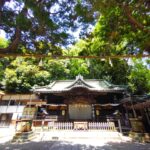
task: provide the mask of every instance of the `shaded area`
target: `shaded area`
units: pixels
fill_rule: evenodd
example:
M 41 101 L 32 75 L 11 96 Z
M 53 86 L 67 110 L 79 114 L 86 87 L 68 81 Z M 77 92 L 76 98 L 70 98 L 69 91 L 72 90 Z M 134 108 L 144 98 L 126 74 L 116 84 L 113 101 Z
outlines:
M 108 143 L 104 145 L 100 146 L 99 145 L 101 144 L 97 143 L 97 145 L 90 144 L 89 145 L 87 141 L 87 144 L 80 144 L 73 142 L 55 141 L 44 141 L 42 142 L 32 142 L 21 144 L 11 144 L 7 143 L 0 145 L 0 149 L 3 150 L 35 150 L 33 149 L 40 150 L 136 150 L 134 149 L 143 150 L 150 150 L 150 144 L 146 143 L 147 144 L 133 143 Z

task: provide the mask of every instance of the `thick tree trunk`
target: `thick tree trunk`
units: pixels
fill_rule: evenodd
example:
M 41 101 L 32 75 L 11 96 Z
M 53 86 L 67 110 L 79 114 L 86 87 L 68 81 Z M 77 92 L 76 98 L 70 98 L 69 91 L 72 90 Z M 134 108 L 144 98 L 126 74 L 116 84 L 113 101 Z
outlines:
M 19 27 L 17 27 L 15 32 L 14 39 L 12 42 L 8 47 L 4 48 L 0 48 L 0 53 L 5 53 L 3 54 L 10 53 L 15 53 L 15 52 L 18 47 L 20 41 L 21 35 L 21 29 L 20 31 Z
M 11 42 L 9 46 L 5 48 L 0 48 L 0 53 L 3 54 L 15 53 L 17 49 L 21 39 L 21 28 L 20 30 L 19 26 L 17 26 L 15 32 L 14 37 L 13 37 Z M 0 10 L 1 14 L 3 12 L 1 11 L 3 6 L 5 3 L 6 2 L 11 1 L 9 0 L 1 0 L 3 1 L 0 0 Z M 27 9 L 24 5 L 24 7 L 20 13 L 20 14 L 24 14 L 26 17 L 27 11 Z

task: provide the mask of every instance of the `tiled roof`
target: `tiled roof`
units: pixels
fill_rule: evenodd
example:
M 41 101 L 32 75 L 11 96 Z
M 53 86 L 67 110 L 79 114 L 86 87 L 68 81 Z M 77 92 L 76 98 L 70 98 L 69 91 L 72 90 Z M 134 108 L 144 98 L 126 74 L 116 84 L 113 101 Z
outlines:
M 125 88 L 115 85 L 113 85 L 104 80 L 92 79 L 82 79 L 84 78 L 80 75 L 78 75 L 75 80 L 57 80 L 50 84 L 46 86 L 38 87 L 33 87 L 33 91 L 35 92 L 44 93 L 49 93 L 58 92 L 69 91 L 73 89 L 74 88 L 79 88 L 77 87 L 84 88 L 85 88 L 91 91 L 105 91 L 110 92 L 108 91 L 112 92 L 119 91 L 124 91 L 125 89 Z

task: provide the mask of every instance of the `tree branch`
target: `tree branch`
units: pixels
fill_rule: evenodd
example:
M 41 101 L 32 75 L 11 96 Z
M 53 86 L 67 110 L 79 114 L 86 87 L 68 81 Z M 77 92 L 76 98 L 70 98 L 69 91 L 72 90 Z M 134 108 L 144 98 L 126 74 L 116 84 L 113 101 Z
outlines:
M 21 31 L 18 26 L 15 31 L 14 40 L 12 42 L 8 47 L 4 48 L 0 48 L 0 53 L 5 53 L 3 54 L 10 53 L 14 53 L 18 47 L 21 36 Z
M 10 53 L 15 53 L 16 49 L 17 50 L 21 37 L 21 31 L 18 25 L 15 30 L 15 33 L 13 38 L 12 41 L 8 47 L 4 48 L 0 48 L 0 53 L 5 53 L 3 54 Z M 27 11 L 27 8 L 24 7 L 20 13 L 21 15 L 21 13 L 25 15 L 26 15 Z
M 144 25 L 143 25 L 134 18 L 131 13 L 130 8 L 126 5 L 124 5 L 123 8 L 125 11 L 129 21 L 132 26 L 133 24 L 133 26 L 138 28 L 139 29 L 145 32 L 146 32 L 150 33 L 150 30 L 146 29 L 145 29 Z

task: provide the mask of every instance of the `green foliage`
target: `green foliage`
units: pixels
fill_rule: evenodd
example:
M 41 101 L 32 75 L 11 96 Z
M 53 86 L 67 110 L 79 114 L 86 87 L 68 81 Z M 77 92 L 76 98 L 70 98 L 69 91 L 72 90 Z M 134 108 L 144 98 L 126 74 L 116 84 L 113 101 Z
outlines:
M 39 49 L 41 53 L 46 53 L 53 51 L 56 47 L 65 46 L 69 44 L 74 42 L 74 40 L 70 31 L 75 31 L 79 26 L 84 28 L 84 24 L 86 24 L 89 22 L 93 22 L 93 14 L 87 16 L 86 13 L 92 9 L 88 9 L 83 3 L 72 0 L 67 0 L 63 1 L 57 0 L 42 1 L 36 0 L 38 1 L 32 0 L 28 1 L 28 0 L 15 0 L 11 1 L 3 1 L 0 7 L 1 14 L 0 18 L 1 22 L 0 28 L 6 32 L 9 38 L 13 40 L 15 36 L 13 36 L 17 27 L 21 32 L 21 38 L 17 42 L 28 50 L 28 52 L 37 52 L 37 42 L 42 42 L 47 50 Z M 84 12 L 85 16 L 82 16 Z M 50 42 L 51 46 L 48 46 Z M 9 6 L 13 5 L 13 7 Z
M 22 34 L 20 40 L 21 44 L 18 50 L 16 51 L 26 53 L 46 54 L 56 56 L 56 60 L 42 59 L 40 66 L 41 58 L 35 59 L 31 58 L 26 59 L 21 57 L 14 59 L 10 59 L 4 58 L 0 60 L 0 82 L 2 78 L 8 92 L 27 92 L 35 85 L 45 85 L 52 81 L 51 80 L 75 78 L 76 75 L 80 74 L 87 78 L 91 78 L 104 79 L 115 84 L 128 84 L 132 93 L 142 94 L 150 91 L 150 72 L 146 67 L 150 64 L 150 60 L 148 60 L 146 65 L 140 60 L 133 60 L 134 66 L 129 65 L 129 61 L 126 59 L 122 60 L 118 59 L 71 59 L 61 60 L 57 59 L 57 56 L 86 56 L 90 55 L 97 56 L 109 56 L 135 54 L 142 54 L 146 52 L 150 53 L 150 27 L 149 29 L 150 19 L 149 10 L 150 6 L 147 0 L 142 1 L 102 0 L 76 0 L 78 1 L 70 0 L 61 1 L 55 0 L 46 1 L 32 0 L 28 1 L 24 0 L 19 1 L 14 0 L 14 8 L 11 8 L 7 5 L 2 5 L 1 18 L 2 24 L 0 27 L 8 33 L 10 39 L 13 39 L 12 35 L 14 34 L 16 27 L 20 29 Z M 78 27 L 82 31 L 81 35 L 85 39 L 80 40 L 67 50 L 61 50 L 67 45 L 69 45 L 74 41 L 70 35 L 70 31 L 75 31 Z M 4 48 L 8 46 L 8 42 L 1 38 L 0 39 L 0 48 Z M 94 30 L 90 34 L 88 26 L 89 21 L 93 27 L 94 25 Z M 93 24 L 93 17 L 96 24 L 96 25 Z M 18 6 L 20 6 L 18 12 Z
M 89 73 L 88 69 L 88 65 L 85 60 L 81 59 L 71 59 L 69 65 L 68 63 L 68 68 L 70 72 L 68 76 L 70 79 L 74 79 L 75 77 L 76 76 L 80 74 L 84 76 L 85 77 L 87 77 Z
M 55 59 L 57 60 L 45 60 L 43 64 L 43 66 L 45 69 L 46 70 L 51 74 L 51 80 L 66 79 L 67 77 L 67 73 L 68 75 L 69 71 L 66 67 L 67 63 L 68 62 L 63 60 L 59 60 Z
M 51 60 L 47 59 L 39 60 L 31 58 L 30 59 L 18 57 L 14 60 L 10 61 L 6 59 L 1 59 L 0 66 L 2 70 L 0 75 L 2 82 L 5 86 L 7 92 L 15 92 L 19 93 L 20 92 L 24 93 L 29 91 L 34 85 L 38 85 L 42 86 L 48 84 L 54 80 L 65 79 L 73 79 L 79 74 L 83 75 L 85 79 L 86 78 L 99 79 L 103 79 L 115 84 L 122 84 L 124 85 L 128 84 L 131 91 L 135 94 L 141 94 L 145 93 L 150 92 L 150 71 L 148 68 L 149 60 L 145 60 L 145 64 L 140 60 L 133 60 L 133 64 L 131 67 L 126 60 L 113 59 L 111 60 L 102 60 L 92 59 L 88 60 L 84 59 L 56 60 Z M 78 55 L 78 51 L 70 50 L 70 54 L 75 53 Z M 4 67 L 3 63 L 8 65 Z
M 8 46 L 8 42 L 5 38 L 1 37 L 0 38 L 0 48 L 6 48 Z
M 126 85 L 128 80 L 127 77 L 128 74 L 129 76 L 130 71 L 129 67 L 126 61 L 124 60 L 115 59 L 113 60 L 97 60 L 99 59 L 95 60 L 94 59 L 89 61 L 89 73 L 90 71 L 89 77 L 95 79 L 95 78 L 98 79 L 103 79 L 108 81 L 114 84 L 121 84 Z
M 150 19 L 149 11 L 150 7 L 149 3 L 147 0 L 141 1 L 135 1 L 109 0 L 93 1 L 89 0 L 88 2 L 92 5 L 93 12 L 98 12 L 100 15 L 98 22 L 96 24 L 94 32 L 92 34 L 90 47 L 91 45 L 91 51 L 95 53 L 95 55 L 124 54 L 137 54 L 142 53 L 145 51 L 149 52 L 150 46 L 150 27 L 149 29 Z
M 68 78 L 73 79 L 79 74 L 84 75 L 82 76 L 87 77 L 89 73 L 88 68 L 88 64 L 86 60 L 84 59 L 70 59 L 69 61 L 68 59 L 67 67 L 69 71 Z M 63 51 L 64 55 L 71 56 L 79 56 L 81 52 L 85 50 L 83 49 L 86 49 L 86 43 L 87 45 L 86 41 L 82 40 L 79 40 L 78 42 L 67 51 L 65 50 Z
M 150 92 L 150 70 L 148 69 L 146 64 L 144 64 L 142 60 L 138 60 L 134 59 L 133 62 L 133 64 L 130 75 L 128 76 L 129 82 L 129 84 L 128 82 L 130 88 L 133 93 L 138 94 L 144 94 Z
M 44 85 L 49 83 L 50 81 L 50 76 L 49 72 L 48 72 L 44 70 L 40 70 L 40 67 L 36 65 L 31 63 L 31 61 L 29 61 L 26 59 L 19 57 L 12 61 L 9 67 L 7 68 L 6 69 L 4 73 L 5 75 L 4 81 L 3 81 L 6 87 L 6 91 L 11 92 L 21 92 L 26 93 L 24 92 L 29 92 L 30 89 L 35 85 Z

